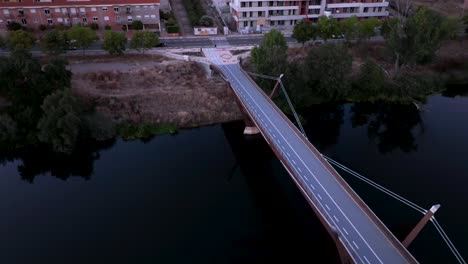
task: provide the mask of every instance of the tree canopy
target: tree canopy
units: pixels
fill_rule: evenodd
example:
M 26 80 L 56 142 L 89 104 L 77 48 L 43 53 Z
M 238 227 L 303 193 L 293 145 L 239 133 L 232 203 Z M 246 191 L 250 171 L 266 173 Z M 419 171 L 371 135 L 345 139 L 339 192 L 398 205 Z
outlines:
M 97 40 L 97 36 L 95 32 L 91 29 L 87 27 L 84 27 L 80 25 L 74 25 L 73 27 L 68 30 L 68 37 L 72 40 L 70 41 L 74 41 L 74 45 L 75 45 L 83 50 L 83 55 L 85 51 L 85 50 L 89 48 L 89 47 L 93 42 Z
M 294 27 L 292 37 L 304 45 L 304 43 L 313 38 L 313 25 L 309 22 L 305 20 L 300 20 Z
M 66 50 L 68 45 L 68 41 L 66 32 L 62 31 L 54 30 L 52 30 L 43 35 L 40 41 L 40 47 L 43 52 L 53 55 L 56 54 L 64 53 Z
M 41 107 L 44 113 L 38 123 L 38 138 L 41 142 L 50 144 L 54 151 L 62 153 L 71 153 L 73 150 L 80 134 L 80 130 L 82 126 L 82 121 L 80 117 L 83 111 L 79 101 L 74 97 L 71 94 L 69 90 L 64 90 L 62 91 L 57 91 L 46 97 Z
M 303 73 L 306 83 L 306 89 L 312 89 L 314 93 L 323 98 L 330 100 L 344 98 L 347 94 L 350 87 L 348 79 L 351 72 L 352 58 L 347 49 L 342 45 L 323 45 L 318 48 L 310 50 L 304 62 Z
M 104 41 L 102 45 L 102 48 L 107 51 L 111 54 L 114 55 L 114 54 L 119 55 L 123 54 L 126 48 L 127 39 L 125 35 L 126 34 L 122 32 L 106 31 L 104 34 Z
M 9 49 L 13 51 L 18 50 L 30 50 L 34 45 L 35 40 L 34 36 L 30 33 L 20 29 L 21 30 L 11 31 L 8 34 L 7 45 Z
M 346 41 L 349 43 L 353 40 L 354 40 L 358 37 L 360 29 L 360 22 L 356 15 L 342 20 L 339 24 L 341 33 L 343 33 Z
M 283 73 L 286 68 L 287 60 L 287 44 L 281 32 L 275 29 L 273 29 L 264 35 L 264 36 L 259 46 L 252 49 L 251 55 L 251 59 L 252 65 L 257 73 L 265 74 L 269 75 L 278 76 Z
M 452 30 L 444 17 L 434 11 L 424 7 L 419 7 L 413 16 L 401 21 L 397 18 L 386 21 L 383 26 L 382 32 L 386 40 L 387 47 L 391 50 L 395 60 L 395 66 L 397 73 L 400 65 L 411 63 L 426 63 L 431 61 L 435 55 L 435 53 L 440 47 L 442 41 L 450 37 L 453 33 L 449 32 Z
M 359 22 L 359 38 L 363 40 L 367 40 L 372 37 L 376 35 L 375 28 L 382 24 L 381 23 L 377 18 L 371 17 Z
M 146 31 L 136 32 L 134 33 L 130 43 L 130 47 L 138 51 L 143 52 L 157 45 L 159 42 L 158 36 L 154 33 L 150 31 Z
M 339 25 L 336 19 L 332 17 L 321 16 L 318 21 L 317 26 L 318 36 L 320 37 L 325 41 L 326 41 L 331 38 L 335 35 L 338 35 L 340 31 Z

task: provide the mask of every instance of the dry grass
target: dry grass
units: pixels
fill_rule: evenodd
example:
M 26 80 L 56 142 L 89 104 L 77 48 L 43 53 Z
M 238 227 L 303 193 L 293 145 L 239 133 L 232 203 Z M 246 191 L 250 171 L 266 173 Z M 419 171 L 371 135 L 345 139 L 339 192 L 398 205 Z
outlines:
M 81 72 L 73 75 L 72 84 L 74 92 L 82 97 L 97 103 L 98 110 L 113 118 L 116 122 L 123 121 L 163 123 L 173 123 L 180 127 L 190 127 L 229 121 L 239 119 L 241 115 L 232 92 L 223 81 L 217 78 L 206 79 L 204 70 L 195 63 L 161 59 L 161 62 L 139 67 L 131 67 L 126 70 L 106 70 L 86 72 Z M 115 64 L 115 60 L 109 66 Z

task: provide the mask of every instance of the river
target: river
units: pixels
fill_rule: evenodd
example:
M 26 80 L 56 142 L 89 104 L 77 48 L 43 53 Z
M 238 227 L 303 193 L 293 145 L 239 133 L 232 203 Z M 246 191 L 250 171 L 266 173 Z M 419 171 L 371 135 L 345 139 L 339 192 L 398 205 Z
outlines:
M 0 173 L 0 263 L 269 263 L 281 261 L 295 263 L 305 259 L 321 263 L 337 263 L 338 259 L 332 241 L 265 142 L 259 137 L 243 137 L 241 121 L 180 131 L 175 135 L 165 135 L 142 141 L 112 141 L 98 146 L 90 145 L 71 158 L 57 157 L 37 149 L 1 158 Z M 304 115 L 308 121 L 305 127 L 310 140 L 325 154 L 425 208 L 437 203 L 442 205 L 436 216 L 462 254 L 468 256 L 468 228 L 466 224 L 468 198 L 466 194 L 468 163 L 468 97 L 434 95 L 417 111 L 415 106 L 357 104 L 323 105 L 308 110 Z M 345 179 L 398 237 L 403 238 L 422 216 L 402 204 L 340 171 Z M 411 245 L 410 250 L 421 263 L 456 263 L 432 225 L 428 225 Z

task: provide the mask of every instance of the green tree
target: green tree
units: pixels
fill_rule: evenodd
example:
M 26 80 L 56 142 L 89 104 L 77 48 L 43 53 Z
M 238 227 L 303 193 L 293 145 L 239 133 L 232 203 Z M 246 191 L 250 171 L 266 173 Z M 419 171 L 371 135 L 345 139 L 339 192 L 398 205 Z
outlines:
M 138 20 L 134 20 L 136 21 L 133 21 L 131 25 L 131 29 L 136 30 L 141 30 L 143 29 L 143 25 L 142 21 Z
M 130 47 L 140 52 L 143 52 L 148 49 L 155 46 L 159 43 L 158 36 L 154 33 L 150 31 L 146 31 L 136 32 L 134 33 L 130 43 Z
M 198 23 L 201 26 L 210 27 L 214 26 L 214 22 L 212 18 L 208 16 L 207 17 L 206 15 L 201 17 Z
M 8 34 L 8 36 L 7 45 L 9 49 L 13 51 L 16 50 L 30 50 L 34 45 L 35 40 L 34 36 L 30 33 L 20 29 L 21 30 L 11 31 Z
M 344 34 L 345 40 L 349 43 L 357 38 L 360 31 L 360 24 L 359 20 L 356 15 L 351 17 L 347 18 L 346 18 L 341 21 L 340 21 L 339 25 L 340 27 L 340 31 Z
M 420 7 L 413 16 L 408 17 L 406 20 L 397 19 L 393 19 L 385 23 L 383 27 L 383 32 L 387 46 L 394 56 L 395 62 L 395 71 L 398 72 L 401 65 L 412 63 L 425 63 L 429 62 L 433 59 L 443 40 L 451 36 L 450 30 L 445 18 L 434 11 L 424 7 Z
M 306 42 L 312 38 L 312 33 L 313 29 L 311 23 L 306 21 L 307 20 L 300 20 L 294 27 L 292 37 L 302 44 L 304 47 L 305 42 Z
M 74 25 L 73 27 L 69 29 L 67 34 L 70 39 L 76 41 L 74 42 L 76 46 L 82 49 L 84 56 L 86 50 L 93 42 L 97 40 L 97 36 L 95 32 L 89 28 L 88 27 L 84 27 L 80 25 Z
M 94 30 L 98 30 L 99 29 L 99 25 L 96 23 L 91 23 L 90 26 L 91 29 Z
M 381 23 L 378 19 L 377 19 L 373 17 L 364 20 L 359 23 L 359 39 L 362 40 L 367 40 L 373 36 L 375 36 L 376 35 L 375 28 L 382 24 Z
M 54 151 L 68 154 L 72 153 L 78 140 L 83 123 L 80 117 L 82 113 L 82 107 L 77 99 L 71 94 L 69 90 L 58 91 L 46 97 L 41 107 L 44 113 L 44 114 L 38 123 L 38 138 L 41 142 L 46 143 L 51 145 Z
M 125 51 L 126 47 L 127 39 L 124 32 L 120 32 L 106 31 L 104 34 L 104 41 L 101 48 L 109 52 L 109 54 L 114 55 L 114 54 L 121 55 Z
M 324 45 L 310 50 L 305 60 L 302 73 L 305 77 L 306 86 L 303 88 L 314 90 L 311 92 L 318 96 L 327 100 L 336 100 L 343 99 L 348 93 L 350 87 L 349 84 L 349 75 L 351 71 L 352 62 L 352 58 L 345 47 L 341 45 Z
M 57 54 L 64 53 L 66 50 L 68 43 L 67 36 L 65 32 L 63 31 L 52 30 L 43 35 L 40 41 L 40 47 L 43 52 L 50 54 Z
M 316 26 L 317 26 L 318 36 L 322 38 L 326 43 L 328 39 L 329 39 L 339 34 L 340 30 L 339 25 L 336 19 L 331 17 L 321 16 Z
M 385 74 L 383 70 L 377 63 L 370 59 L 368 59 L 361 67 L 360 71 L 357 77 L 354 82 L 352 92 L 351 90 L 350 96 L 353 100 L 360 101 L 374 101 L 380 99 L 384 93 L 385 86 L 386 82 Z
M 252 49 L 251 54 L 251 62 L 254 69 L 257 73 L 269 75 L 278 76 L 283 73 L 286 68 L 287 64 L 287 44 L 281 32 L 275 29 L 273 29 L 264 35 L 264 36 L 259 46 Z

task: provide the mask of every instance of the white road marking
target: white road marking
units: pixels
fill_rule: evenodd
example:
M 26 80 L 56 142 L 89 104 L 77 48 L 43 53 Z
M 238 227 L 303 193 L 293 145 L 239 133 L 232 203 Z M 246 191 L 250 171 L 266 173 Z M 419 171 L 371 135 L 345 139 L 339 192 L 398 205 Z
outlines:
M 349 235 L 349 233 L 347 231 L 344 227 L 342 227 L 343 231 L 347 234 L 345 235 Z
M 354 242 L 356 241 L 352 241 L 352 242 L 356 248 L 357 249 L 359 249 L 358 245 Z
M 325 203 L 325 208 L 326 206 L 327 210 L 331 211 L 330 207 L 326 204 Z
M 290 156 L 289 152 L 286 152 L 286 154 L 289 158 Z
M 295 166 L 296 164 L 296 163 L 294 159 L 292 159 L 292 164 L 293 162 Z
M 302 172 L 302 171 L 300 167 L 297 167 L 298 170 L 301 174 Z M 307 178 L 308 177 L 304 178 L 307 179 Z
M 370 264 L 372 263 L 367 259 L 367 257 L 366 256 L 363 256 L 367 263 Z
M 322 198 L 320 194 L 317 194 L 317 196 L 318 196 L 321 201 L 322 199 Z
M 315 190 L 315 187 L 311 184 L 309 184 L 310 187 L 314 190 Z
M 339 223 L 339 222 L 338 218 L 334 215 L 333 214 L 334 219 Z

